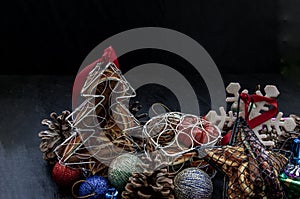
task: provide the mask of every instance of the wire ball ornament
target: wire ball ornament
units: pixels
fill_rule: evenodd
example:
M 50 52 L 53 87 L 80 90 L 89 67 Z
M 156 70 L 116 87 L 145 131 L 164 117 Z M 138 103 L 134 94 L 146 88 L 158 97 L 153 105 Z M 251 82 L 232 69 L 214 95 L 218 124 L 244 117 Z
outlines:
M 63 155 L 58 157 L 60 161 L 69 166 L 85 167 L 88 165 L 94 165 L 88 168 L 92 170 L 102 164 L 108 166 L 113 159 L 123 153 L 132 153 L 142 150 L 141 143 L 142 143 L 141 134 L 141 126 L 139 122 L 129 110 L 129 99 L 137 94 L 113 62 L 101 62 L 96 64 L 94 68 L 89 74 L 81 91 L 81 96 L 85 98 L 81 105 L 74 110 L 69 116 L 72 120 L 71 126 L 74 131 L 71 137 L 59 146 L 56 151 L 64 149 Z
M 143 127 L 143 133 L 147 140 L 148 151 L 157 150 L 161 150 L 167 157 L 174 158 L 182 156 L 182 155 L 195 150 L 201 151 L 205 148 L 209 148 L 214 146 L 218 142 L 221 137 L 221 131 L 215 126 L 201 117 L 195 115 L 178 112 L 169 112 L 154 117 L 149 120 Z

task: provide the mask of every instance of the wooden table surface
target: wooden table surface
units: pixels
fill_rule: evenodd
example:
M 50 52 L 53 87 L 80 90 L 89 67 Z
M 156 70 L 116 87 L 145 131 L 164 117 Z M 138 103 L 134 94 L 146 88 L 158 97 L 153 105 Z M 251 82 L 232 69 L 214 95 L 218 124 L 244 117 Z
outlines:
M 37 135 L 39 131 L 46 129 L 40 123 L 42 119 L 49 118 L 49 114 L 53 111 L 59 113 L 64 110 L 71 110 L 71 93 L 74 76 L 8 76 L 2 75 L 0 78 L 0 102 L 1 106 L 0 123 L 0 198 L 11 199 L 50 199 L 59 198 L 61 199 L 72 198 L 70 193 L 64 190 L 60 190 L 52 180 L 50 175 L 50 171 L 39 150 L 39 145 L 40 141 Z M 275 84 L 281 93 L 278 100 L 280 111 L 284 112 L 284 116 L 291 113 L 300 114 L 300 107 L 299 103 L 300 93 L 300 87 L 293 82 L 281 77 L 277 74 L 257 74 L 237 75 L 223 74 L 225 86 L 231 81 L 240 82 L 243 88 L 254 88 L 258 84 Z M 213 198 L 221 198 L 222 183 L 217 180 L 214 184 L 214 193 Z

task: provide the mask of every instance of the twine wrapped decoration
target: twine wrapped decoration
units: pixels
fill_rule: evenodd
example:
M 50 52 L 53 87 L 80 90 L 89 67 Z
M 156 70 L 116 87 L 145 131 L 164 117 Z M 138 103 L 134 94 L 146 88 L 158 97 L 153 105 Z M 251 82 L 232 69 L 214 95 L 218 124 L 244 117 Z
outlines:
M 208 155 L 207 160 L 217 168 L 223 172 L 228 178 L 228 186 L 226 194 L 228 198 L 283 198 L 284 194 L 278 177 L 283 167 L 287 164 L 291 154 L 287 151 L 279 150 L 267 151 L 264 146 L 259 140 L 254 133 L 248 126 L 246 122 L 242 118 L 238 118 L 234 127 L 230 145 L 225 146 L 212 149 L 205 149 Z
M 112 186 L 115 188 L 119 191 L 123 191 L 126 184 L 129 179 L 132 175 L 132 173 L 139 173 L 142 171 L 138 165 L 139 163 L 140 165 L 141 161 L 136 154 L 123 154 L 118 157 L 114 159 L 111 163 L 109 167 L 108 175 L 108 179 Z
M 199 168 L 191 167 L 183 170 L 176 175 L 174 179 L 174 185 L 175 195 L 177 199 L 192 199 L 197 198 L 206 199 L 210 199 L 213 191 L 213 185 L 209 175 Z

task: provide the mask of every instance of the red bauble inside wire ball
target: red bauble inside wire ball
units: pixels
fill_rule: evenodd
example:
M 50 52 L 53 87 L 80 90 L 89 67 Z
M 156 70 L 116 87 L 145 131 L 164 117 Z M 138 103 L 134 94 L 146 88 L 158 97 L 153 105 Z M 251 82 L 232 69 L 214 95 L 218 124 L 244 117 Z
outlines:
M 61 164 L 58 161 L 53 168 L 52 173 L 52 177 L 55 182 L 60 186 L 65 187 L 71 187 L 73 184 L 74 183 L 81 178 L 82 174 L 81 170 L 72 168 Z
M 197 146 L 203 144 L 208 144 L 208 143 L 217 139 L 219 135 L 219 133 L 215 126 L 212 125 L 212 124 L 205 120 L 196 116 L 191 115 L 185 116 L 178 125 L 177 129 L 179 134 L 178 135 L 178 141 L 186 147 Z

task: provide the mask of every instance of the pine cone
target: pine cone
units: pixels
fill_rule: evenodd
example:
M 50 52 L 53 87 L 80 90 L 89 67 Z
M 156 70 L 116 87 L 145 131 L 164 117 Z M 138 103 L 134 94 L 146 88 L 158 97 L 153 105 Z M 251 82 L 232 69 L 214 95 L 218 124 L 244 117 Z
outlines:
M 51 164 L 55 164 L 57 161 L 57 157 L 54 151 L 55 148 L 59 145 L 71 135 L 71 131 L 70 120 L 67 119 L 67 116 L 71 113 L 68 111 L 63 111 L 61 115 L 58 116 L 55 112 L 50 114 L 50 118 L 53 120 L 44 119 L 41 123 L 44 125 L 48 126 L 48 130 L 41 131 L 38 135 L 40 139 L 41 137 L 40 149 L 43 154 L 43 159 L 47 161 Z
M 129 181 L 125 187 L 125 191 L 122 192 L 122 198 L 127 199 L 149 199 L 153 198 L 158 199 L 175 199 L 174 193 L 174 189 L 173 180 L 174 176 L 168 172 L 167 163 L 160 161 L 162 160 L 155 155 L 154 154 L 155 158 L 147 157 L 142 158 L 144 164 L 137 165 L 144 171 L 140 173 L 134 173 L 129 179 Z

